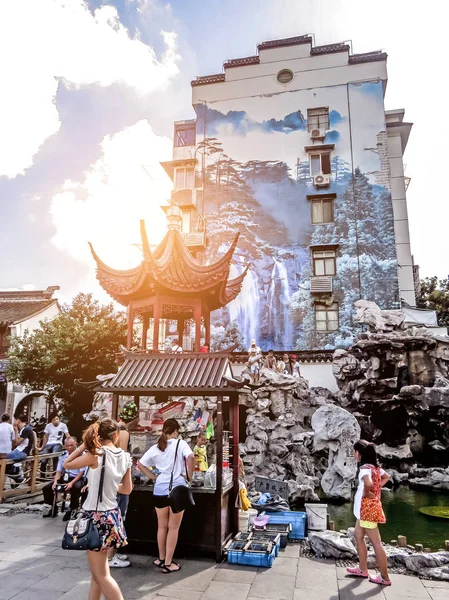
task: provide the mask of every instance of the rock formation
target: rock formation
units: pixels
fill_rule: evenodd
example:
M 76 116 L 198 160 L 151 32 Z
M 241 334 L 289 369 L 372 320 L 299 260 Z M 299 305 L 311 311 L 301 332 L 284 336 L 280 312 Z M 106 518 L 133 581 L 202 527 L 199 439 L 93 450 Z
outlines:
M 313 445 L 314 434 L 311 428 L 312 416 L 319 407 L 327 404 L 329 392 L 320 388 L 309 389 L 305 379 L 278 374 L 267 369 L 262 369 L 260 375 L 261 386 L 254 390 L 241 389 L 240 398 L 241 410 L 246 407 L 247 436 L 245 442 L 241 444 L 240 449 L 245 466 L 249 486 L 252 490 L 256 475 L 288 481 L 291 501 L 302 499 L 306 501 L 319 500 L 314 490 L 319 487 L 320 479 L 327 467 L 327 452 L 315 452 Z
M 355 344 L 348 350 L 336 350 L 333 359 L 333 371 L 340 389 L 337 395 L 337 402 L 356 417 L 361 427 L 363 437 L 376 443 L 385 464 L 395 467 L 401 472 L 406 472 L 416 463 L 427 466 L 447 466 L 449 459 L 449 366 L 449 336 L 433 337 L 429 329 L 412 327 L 405 329 L 401 311 L 382 311 L 373 303 L 357 301 L 357 320 L 368 326 L 370 331 L 361 334 Z
M 340 407 L 333 405 L 319 407 L 312 417 L 312 427 L 314 431 L 314 450 L 329 450 L 328 466 L 321 480 L 321 487 L 329 498 L 342 498 L 347 500 L 351 498 L 352 484 L 356 476 L 357 465 L 353 453 L 353 447 L 355 442 L 360 439 L 360 427 L 354 416 Z

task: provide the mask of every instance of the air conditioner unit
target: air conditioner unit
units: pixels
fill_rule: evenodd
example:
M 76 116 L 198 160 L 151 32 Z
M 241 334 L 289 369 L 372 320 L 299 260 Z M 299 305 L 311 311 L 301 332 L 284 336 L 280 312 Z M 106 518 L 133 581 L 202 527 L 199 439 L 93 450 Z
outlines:
M 310 133 L 311 137 L 312 140 L 318 139 L 322 140 L 325 138 L 326 134 L 325 130 L 324 129 L 320 129 L 316 128 L 318 129 L 312 129 Z
M 330 175 L 328 174 L 322 174 L 314 176 L 314 185 L 317 187 L 328 187 L 330 184 Z
M 317 276 L 311 278 L 310 283 L 310 290 L 311 294 L 328 294 L 332 293 L 332 277 L 328 276 Z

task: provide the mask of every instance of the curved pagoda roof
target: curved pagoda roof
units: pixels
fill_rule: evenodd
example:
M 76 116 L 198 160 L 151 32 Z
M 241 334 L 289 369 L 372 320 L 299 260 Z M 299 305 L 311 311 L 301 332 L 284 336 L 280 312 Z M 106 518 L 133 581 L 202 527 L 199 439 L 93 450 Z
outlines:
M 112 298 L 124 306 L 128 305 L 131 300 L 147 298 L 158 293 L 168 295 L 201 296 L 205 301 L 210 311 L 224 306 L 238 296 L 248 267 L 236 278 L 228 280 L 231 260 L 240 234 L 238 232 L 226 254 L 213 264 L 203 265 L 197 262 L 190 253 L 180 232 L 176 229 L 170 229 L 156 249 L 152 251 L 149 244 L 144 222 L 140 224 L 142 243 L 143 259 L 139 266 L 126 270 L 116 270 L 105 264 L 98 256 L 89 241 L 90 249 L 97 266 L 96 272 L 99 283 Z

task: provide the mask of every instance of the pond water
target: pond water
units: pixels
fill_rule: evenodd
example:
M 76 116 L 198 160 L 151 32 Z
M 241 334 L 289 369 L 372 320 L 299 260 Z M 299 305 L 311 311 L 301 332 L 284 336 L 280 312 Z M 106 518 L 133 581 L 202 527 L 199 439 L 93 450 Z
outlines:
M 405 535 L 409 544 L 421 543 L 426 547 L 436 550 L 444 547 L 444 541 L 449 539 L 449 519 L 444 519 L 427 516 L 419 512 L 419 508 L 426 506 L 449 506 L 449 494 L 430 490 L 417 490 L 411 489 L 406 486 L 401 486 L 393 490 L 382 490 L 382 501 L 387 521 L 384 525 L 380 525 L 381 536 L 384 542 L 389 542 L 399 535 Z M 329 504 L 328 509 L 330 520 L 334 521 L 336 530 L 345 529 L 354 525 L 355 519 L 353 515 L 351 502 L 341 505 Z

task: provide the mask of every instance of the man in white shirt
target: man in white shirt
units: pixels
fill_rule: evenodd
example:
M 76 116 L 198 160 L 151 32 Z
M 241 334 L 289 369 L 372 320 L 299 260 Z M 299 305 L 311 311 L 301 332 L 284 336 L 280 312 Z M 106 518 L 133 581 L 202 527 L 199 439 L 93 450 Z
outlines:
M 179 343 L 178 339 L 176 339 L 172 341 L 171 352 L 174 353 L 183 353 L 183 350 Z
M 0 454 L 12 452 L 12 442 L 14 441 L 15 437 L 14 429 L 10 422 L 11 418 L 9 414 L 5 413 L 1 416 L 0 427 Z
M 50 422 L 46 426 L 44 430 L 44 435 L 40 451 L 41 454 L 53 453 L 62 451 L 64 440 L 69 437 L 69 432 L 66 424 L 61 421 L 59 415 L 56 414 L 52 417 Z M 47 462 L 46 460 L 41 462 L 40 472 L 42 478 L 45 478 Z M 53 469 L 56 470 L 58 459 L 53 457 Z

